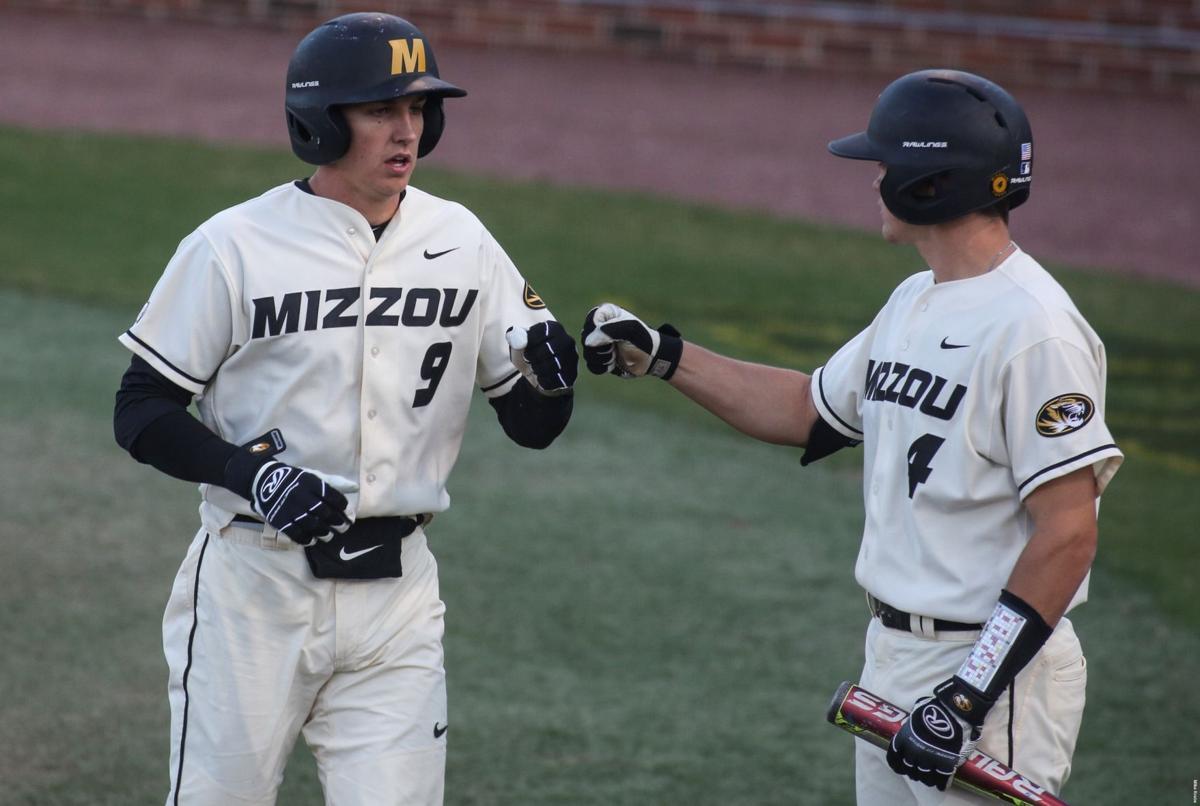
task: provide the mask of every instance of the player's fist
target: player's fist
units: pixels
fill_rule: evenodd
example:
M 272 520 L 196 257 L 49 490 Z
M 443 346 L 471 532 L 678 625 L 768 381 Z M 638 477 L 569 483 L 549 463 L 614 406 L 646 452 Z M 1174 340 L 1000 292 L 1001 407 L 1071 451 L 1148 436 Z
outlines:
M 945 683 L 935 689 L 934 696 L 920 700 L 891 741 L 885 756 L 889 765 L 894 772 L 943 791 L 947 788 L 958 767 L 968 759 L 974 751 L 980 736 L 980 728 L 964 721 L 954 714 L 938 697 L 949 684 Z
M 345 512 L 348 502 L 344 495 L 315 473 L 276 461 L 268 461 L 259 468 L 252 482 L 250 499 L 254 510 L 269 524 L 298 544 L 308 546 L 319 540 L 329 541 L 335 532 L 342 533 L 350 527 L 350 521 Z
M 683 342 L 678 331 L 666 323 L 655 330 L 623 308 L 611 303 L 605 303 L 592 309 L 586 316 L 582 333 L 585 363 L 593 374 L 611 373 L 624 378 L 642 377 L 648 374 L 669 380 L 676 370 L 682 354 Z
M 575 342 L 558 321 L 551 320 L 538 323 L 529 328 L 510 327 L 505 334 L 510 350 L 510 360 L 532 386 L 543 395 L 556 396 L 570 393 L 578 375 L 578 355 Z

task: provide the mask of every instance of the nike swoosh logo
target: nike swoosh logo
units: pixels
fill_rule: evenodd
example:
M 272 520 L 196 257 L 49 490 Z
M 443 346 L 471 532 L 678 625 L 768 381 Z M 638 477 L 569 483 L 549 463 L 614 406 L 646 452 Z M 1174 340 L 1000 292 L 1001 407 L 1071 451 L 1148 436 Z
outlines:
M 352 552 L 347 552 L 344 546 L 339 552 L 339 558 L 344 561 L 349 561 L 382 547 L 382 543 L 365 549 Z
M 426 249 L 424 252 L 424 257 L 429 260 L 435 259 L 456 250 L 461 247 L 454 247 L 447 250 L 432 253 Z
M 943 338 L 939 346 L 943 349 L 959 349 L 968 347 L 970 345 L 962 344 L 957 344 L 949 343 L 946 338 Z
M 436 721 L 433 730 L 433 735 L 435 739 L 439 738 L 445 734 L 448 729 L 448 725 L 439 727 Z

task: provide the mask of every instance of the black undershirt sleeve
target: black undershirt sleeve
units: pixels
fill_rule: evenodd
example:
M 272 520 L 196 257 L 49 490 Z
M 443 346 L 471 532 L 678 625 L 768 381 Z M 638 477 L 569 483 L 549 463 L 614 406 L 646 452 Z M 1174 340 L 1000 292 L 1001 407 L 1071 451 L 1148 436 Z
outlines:
M 847 437 L 837 431 L 824 420 L 819 415 L 811 430 L 800 465 L 805 466 L 828 456 L 846 447 L 854 447 L 861 444 L 861 440 L 855 440 Z
M 507 394 L 488 400 L 497 413 L 498 419 L 505 433 L 517 444 L 528 448 L 541 449 L 549 446 L 565 428 L 573 412 L 573 395 L 547 396 L 537 391 L 522 377 Z
M 114 433 L 117 443 L 139 462 L 150 465 L 166 474 L 186 481 L 224 486 L 245 497 L 249 496 L 249 480 L 240 477 L 232 483 L 227 481 L 226 466 L 239 448 L 217 436 L 186 409 L 193 395 L 167 378 L 138 356 L 134 355 L 116 394 L 114 413 Z

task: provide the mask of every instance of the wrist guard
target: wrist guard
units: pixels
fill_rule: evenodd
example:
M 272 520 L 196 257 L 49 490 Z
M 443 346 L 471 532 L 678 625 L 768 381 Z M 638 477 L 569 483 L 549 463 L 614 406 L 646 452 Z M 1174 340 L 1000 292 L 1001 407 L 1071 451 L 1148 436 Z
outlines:
M 937 687 L 935 695 L 952 713 L 971 725 L 980 726 L 993 705 L 1016 676 L 1040 650 L 1053 630 L 1032 606 L 1011 592 L 1003 589 L 995 609 L 971 652 L 954 677 Z
M 672 325 L 665 323 L 656 328 L 659 334 L 659 347 L 652 360 L 648 373 L 664 380 L 670 380 L 677 368 L 682 355 L 683 341 L 680 332 Z
M 265 465 L 273 460 L 273 453 L 254 453 L 244 448 L 238 448 L 232 453 L 225 466 L 223 486 L 227 489 L 248 500 L 252 500 L 253 496 L 252 490 L 254 481 L 260 469 Z

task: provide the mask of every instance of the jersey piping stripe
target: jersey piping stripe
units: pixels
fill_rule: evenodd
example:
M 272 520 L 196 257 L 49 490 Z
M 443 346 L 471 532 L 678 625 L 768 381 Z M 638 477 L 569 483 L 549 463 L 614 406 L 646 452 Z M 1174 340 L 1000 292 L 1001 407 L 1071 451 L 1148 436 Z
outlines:
M 1009 701 L 1009 714 L 1007 726 L 1008 753 L 1006 765 L 1011 769 L 1013 765 L 1015 752 L 1014 739 L 1015 703 L 1015 679 L 1010 681 L 1008 689 Z
M 481 391 L 486 392 L 493 390 L 502 386 L 521 373 L 518 371 L 513 371 L 513 372 L 497 383 L 487 387 L 483 387 Z
M 841 418 L 833 408 L 827 399 L 823 390 L 823 371 L 820 371 L 818 379 L 818 390 L 821 400 L 825 407 L 836 420 L 843 426 L 856 434 L 862 435 L 863 431 L 854 427 Z
M 1018 492 L 1033 481 L 1046 473 L 1063 466 L 1070 464 L 1090 455 L 1111 449 L 1115 450 L 1119 447 L 1114 443 L 1110 443 L 1090 450 L 1056 463 L 1045 468 L 1032 475 L 1018 486 Z
M 173 364 L 148 344 L 137 337 L 130 329 L 125 332 L 130 338 L 150 352 L 180 376 L 202 386 L 207 386 L 207 381 L 195 378 L 184 372 Z
M 209 542 L 210 537 L 207 533 L 198 559 L 195 573 L 196 577 L 193 593 L 193 622 L 189 634 L 187 654 L 187 661 L 182 678 L 182 685 L 184 693 L 184 703 L 179 753 L 179 761 L 177 769 L 173 802 L 178 806 L 181 792 L 183 767 L 186 747 L 186 740 L 189 705 L 188 682 L 192 665 L 194 638 L 198 625 L 198 595 L 201 570 L 205 553 Z

